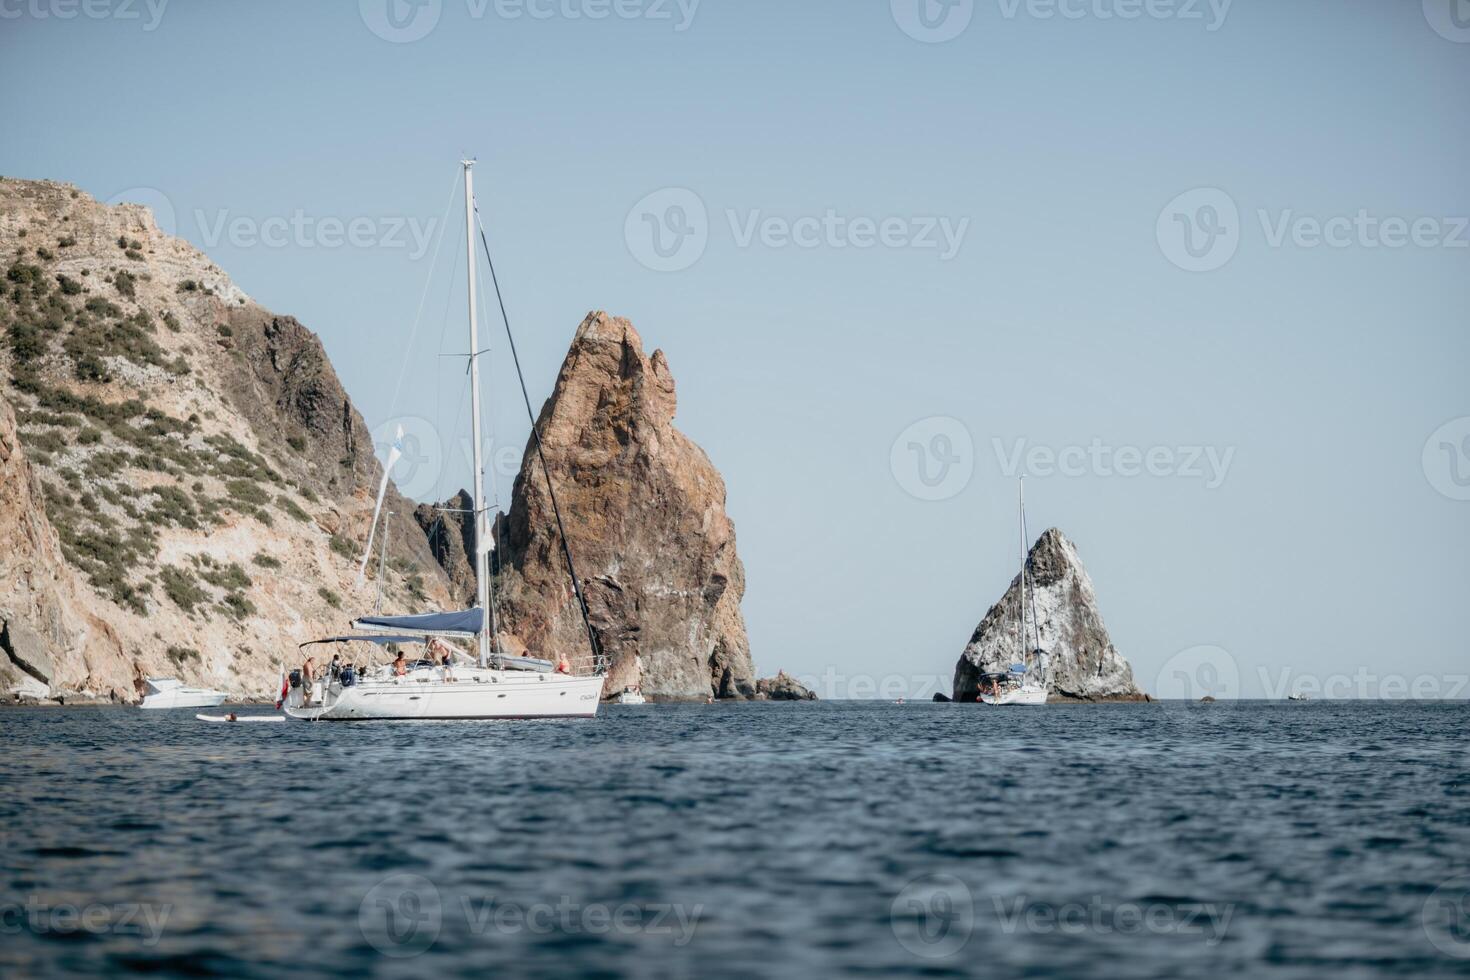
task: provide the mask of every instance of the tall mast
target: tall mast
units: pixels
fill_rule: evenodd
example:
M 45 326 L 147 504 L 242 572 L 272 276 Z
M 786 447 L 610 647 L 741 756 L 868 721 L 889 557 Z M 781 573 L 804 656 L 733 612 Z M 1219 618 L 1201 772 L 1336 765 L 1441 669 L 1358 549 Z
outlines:
M 1026 549 L 1024 519 L 1024 475 L 1018 483 L 1018 531 L 1020 546 L 1020 584 L 1018 630 L 1018 638 L 1021 655 L 1020 662 L 1024 667 L 1027 663 L 1025 631 L 1026 579 Z
M 477 332 L 476 260 L 473 179 L 474 160 L 463 160 L 462 165 L 464 177 L 468 311 L 469 327 L 469 360 L 472 424 L 473 460 L 473 502 L 475 562 L 478 604 L 483 616 L 488 616 L 487 540 L 484 517 L 486 509 L 483 482 L 480 395 L 478 360 L 480 351 Z M 478 662 L 481 667 L 487 666 L 489 637 L 484 618 L 477 638 Z
M 1046 659 L 1040 644 L 1039 625 L 1039 616 L 1036 605 L 1036 589 L 1033 585 L 1030 596 L 1034 642 L 1033 651 L 1038 656 L 1038 674 L 1045 685 L 1045 677 Z M 1022 535 L 1023 541 L 1029 541 L 1029 534 L 1023 502 L 1021 512 Z

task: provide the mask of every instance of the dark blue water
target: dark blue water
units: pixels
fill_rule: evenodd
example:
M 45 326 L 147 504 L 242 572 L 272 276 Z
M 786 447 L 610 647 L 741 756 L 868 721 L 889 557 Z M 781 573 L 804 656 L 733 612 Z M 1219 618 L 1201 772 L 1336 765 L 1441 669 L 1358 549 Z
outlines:
M 128 709 L 1 710 L 0 972 L 8 976 L 119 973 L 252 976 L 292 974 L 613 976 L 1358 977 L 1470 976 L 1470 770 L 1467 704 L 1365 703 L 1056 706 L 1016 710 L 933 704 L 829 703 L 613 707 L 594 722 L 477 724 L 221 725 Z

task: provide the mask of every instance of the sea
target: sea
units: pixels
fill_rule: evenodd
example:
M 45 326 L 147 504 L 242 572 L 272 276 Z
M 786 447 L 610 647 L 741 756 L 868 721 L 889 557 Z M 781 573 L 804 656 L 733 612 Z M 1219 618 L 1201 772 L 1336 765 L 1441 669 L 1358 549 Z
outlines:
M 1170 702 L 1001 708 L 950 703 L 835 702 L 606 706 L 595 720 L 485 723 L 216 724 L 196 720 L 194 711 L 146 712 L 124 707 L 0 708 L 0 975 L 515 977 L 1337 978 L 1470 976 L 1470 704 L 1441 702 Z

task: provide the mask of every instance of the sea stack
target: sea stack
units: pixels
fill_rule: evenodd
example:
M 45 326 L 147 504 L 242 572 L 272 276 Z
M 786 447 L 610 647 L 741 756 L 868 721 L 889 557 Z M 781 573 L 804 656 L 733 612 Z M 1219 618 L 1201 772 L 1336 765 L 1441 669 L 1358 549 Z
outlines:
M 610 695 L 639 680 L 645 695 L 662 700 L 752 697 L 758 693 L 740 606 L 745 584 L 733 524 L 725 511 L 725 483 L 705 453 L 672 425 L 676 408 L 675 383 L 662 350 L 649 355 L 630 321 L 598 312 L 588 315 L 577 330 L 554 387 L 537 420 L 542 449 L 590 611 L 591 622 L 610 667 L 605 693 Z M 585 628 L 568 580 L 560 535 L 534 440 L 527 445 L 500 541 L 503 550 L 495 583 L 505 630 L 531 650 L 588 651 Z M 642 657 L 642 677 L 635 678 L 635 657 Z
M 1117 652 L 1102 621 L 1092 583 L 1073 544 L 1054 527 L 1043 533 L 1029 552 L 1026 563 L 1027 627 L 1026 650 L 1034 647 L 1032 600 L 1034 591 L 1035 622 L 1039 624 L 1040 646 L 1049 657 L 1048 695 L 1054 700 L 1091 701 L 1146 700 L 1146 695 L 1136 686 L 1130 664 Z M 1021 586 L 1019 574 L 999 601 L 991 607 L 973 633 L 956 666 L 953 685 L 954 701 L 976 701 L 981 674 L 1004 671 L 1017 660 L 1020 649 L 1017 638 Z

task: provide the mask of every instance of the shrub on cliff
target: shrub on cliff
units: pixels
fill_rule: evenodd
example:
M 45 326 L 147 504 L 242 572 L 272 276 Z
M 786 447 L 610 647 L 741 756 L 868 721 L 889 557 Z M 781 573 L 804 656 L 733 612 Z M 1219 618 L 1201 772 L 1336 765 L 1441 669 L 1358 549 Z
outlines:
M 164 566 L 160 571 L 160 580 L 165 594 L 181 609 L 187 613 L 192 613 L 195 607 L 209 600 L 209 594 L 197 585 L 193 577 L 189 572 L 174 566 Z

